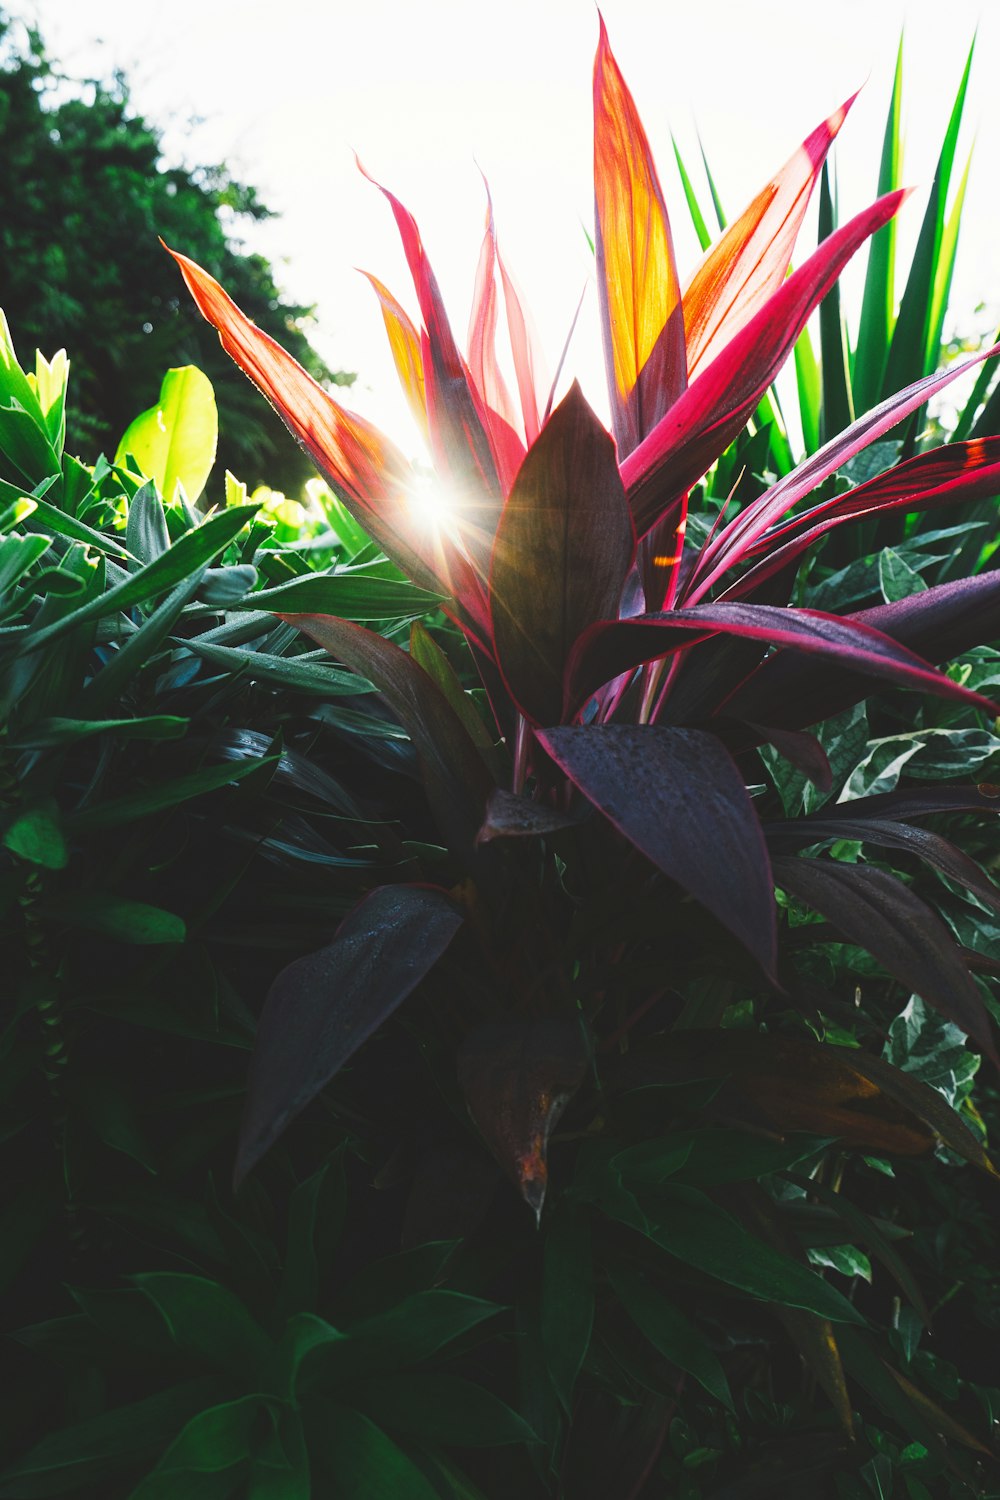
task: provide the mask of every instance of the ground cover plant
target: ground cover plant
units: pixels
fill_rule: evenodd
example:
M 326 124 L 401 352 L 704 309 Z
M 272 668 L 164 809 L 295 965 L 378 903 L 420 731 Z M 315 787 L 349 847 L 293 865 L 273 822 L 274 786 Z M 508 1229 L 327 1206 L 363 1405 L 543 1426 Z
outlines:
M 1000 959 L 995 857 L 1000 590 L 984 538 L 957 577 L 923 578 L 955 553 L 950 527 L 899 521 L 954 506 L 953 525 L 983 519 L 1000 483 L 987 380 L 972 395 L 979 434 L 925 450 L 912 418 L 975 358 L 913 378 L 786 465 L 771 383 L 852 253 L 890 225 L 902 196 L 895 185 L 787 273 L 797 231 L 847 107 L 822 124 L 712 249 L 682 293 L 652 152 L 602 27 L 594 78 L 597 275 L 614 427 L 609 436 L 576 387 L 554 400 L 488 219 L 466 357 L 458 351 L 414 219 L 388 194 L 415 280 L 421 327 L 375 282 L 403 382 L 426 429 L 438 476 L 429 482 L 375 429 L 337 405 L 191 261 L 175 252 L 195 301 L 325 475 L 307 514 L 212 480 L 209 393 L 195 371 L 175 372 L 113 457 L 89 468 L 61 451 L 66 370 L 57 360 L 26 376 L 4 345 L 4 516 L 5 898 L 18 1004 L 6 1034 L 7 1152 L 27 1179 L 4 1236 L 17 1305 L 6 1495 L 177 1495 L 625 1496 L 964 1495 L 993 1492 L 994 1372 L 966 1335 L 1000 1322 L 992 1255 L 996 1187 L 988 1140 L 996 1054 L 990 981 Z M 517 400 L 506 390 L 493 348 L 501 296 L 511 337 Z M 949 246 L 913 266 L 937 287 Z M 871 368 L 858 349 L 849 378 L 859 402 Z M 916 318 L 904 301 L 881 360 Z M 850 535 L 856 555 L 816 553 Z

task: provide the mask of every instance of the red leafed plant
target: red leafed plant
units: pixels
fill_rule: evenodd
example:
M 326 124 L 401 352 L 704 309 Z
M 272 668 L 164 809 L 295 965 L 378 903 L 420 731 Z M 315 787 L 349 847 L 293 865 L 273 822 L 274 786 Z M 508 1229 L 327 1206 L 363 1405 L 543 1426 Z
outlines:
M 840 837 L 908 851 L 996 906 L 990 880 L 920 818 L 939 811 L 990 809 L 991 795 L 973 786 L 861 799 L 797 821 L 764 821 L 750 792 L 757 746 L 770 746 L 822 787 L 831 784 L 826 755 L 810 728 L 884 685 L 957 699 L 993 717 L 997 708 L 938 669 L 960 651 L 1000 635 L 1000 573 L 941 585 L 885 606 L 841 616 L 789 604 L 804 552 L 836 526 L 898 508 L 913 511 L 994 494 L 1000 489 L 1000 439 L 986 437 L 924 452 L 833 498 L 825 480 L 976 362 L 968 359 L 906 388 L 866 414 L 694 545 L 685 535 L 689 493 L 751 417 L 811 315 L 856 250 L 897 212 L 905 193 L 886 195 L 833 233 L 790 273 L 793 245 L 822 166 L 852 100 L 819 125 L 681 284 L 654 157 L 602 26 L 594 73 L 596 272 L 612 419 L 610 435 L 575 384 L 555 405 L 488 213 L 466 352 L 458 348 L 415 220 L 388 191 L 420 306 L 418 322 L 372 277 L 400 376 L 433 454 L 441 502 L 430 515 L 420 479 L 402 453 L 368 422 L 344 409 L 244 315 L 208 274 L 173 252 L 196 303 L 370 536 L 415 581 L 444 595 L 486 692 L 492 734 L 427 630 L 415 626 L 409 653 L 355 623 L 316 614 L 284 617 L 380 691 L 411 737 L 451 873 L 442 881 L 385 884 L 365 894 L 324 951 L 297 960 L 275 982 L 261 1018 L 236 1175 L 240 1180 L 375 1029 L 432 975 L 456 1079 L 479 1135 L 540 1217 L 546 1193 L 549 1132 L 571 1098 L 588 1141 L 577 1164 L 574 1194 L 686 1258 L 675 1232 L 612 1194 L 602 1150 L 609 1092 L 721 1066 L 754 1119 L 875 1150 L 922 1152 L 945 1130 L 953 1148 L 986 1165 L 979 1144 L 875 1060 L 806 1041 L 737 1047 L 709 1006 L 683 1011 L 684 979 L 725 971 L 728 999 L 741 989 L 797 1002 L 797 974 L 780 941 L 789 902 L 816 912 L 836 935 L 867 950 L 891 977 L 944 1013 L 996 1061 L 988 1014 L 962 954 L 941 919 L 906 883 L 875 865 L 842 862 L 816 850 Z M 843 1416 L 849 1409 L 829 1320 L 850 1317 L 830 1299 L 790 1290 L 787 1328 Z M 747 1196 L 729 1207 L 792 1278 L 794 1257 L 765 1204 Z M 494 345 L 503 300 L 517 393 L 505 384 Z M 626 1306 L 636 1290 L 624 1274 L 615 1285 Z M 713 1262 L 705 1271 L 735 1285 L 735 1273 Z M 653 1035 L 641 1058 L 628 1040 Z

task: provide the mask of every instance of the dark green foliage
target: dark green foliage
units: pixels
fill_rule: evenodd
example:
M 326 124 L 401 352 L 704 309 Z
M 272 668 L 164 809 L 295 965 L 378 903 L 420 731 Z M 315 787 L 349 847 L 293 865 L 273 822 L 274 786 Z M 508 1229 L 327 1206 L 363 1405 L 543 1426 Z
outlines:
M 224 166 L 164 167 L 159 129 L 134 111 L 124 77 L 109 82 L 67 79 L 47 56 L 42 39 L 0 14 L 0 267 L 0 299 L 20 348 L 71 349 L 75 366 L 74 403 L 69 415 L 68 444 L 71 452 L 111 451 L 139 407 L 153 403 L 166 368 L 194 363 L 210 374 L 222 414 L 221 464 L 253 485 L 264 481 L 294 493 L 314 471 L 289 443 L 278 419 L 259 411 L 248 387 L 219 349 L 217 340 L 184 298 L 156 236 L 184 247 L 225 279 L 260 326 L 282 340 L 318 380 L 348 383 L 353 377 L 332 373 L 312 348 L 304 331 L 311 311 L 282 297 L 267 260 L 239 248 L 239 226 L 268 216 L 254 189 L 235 180 Z

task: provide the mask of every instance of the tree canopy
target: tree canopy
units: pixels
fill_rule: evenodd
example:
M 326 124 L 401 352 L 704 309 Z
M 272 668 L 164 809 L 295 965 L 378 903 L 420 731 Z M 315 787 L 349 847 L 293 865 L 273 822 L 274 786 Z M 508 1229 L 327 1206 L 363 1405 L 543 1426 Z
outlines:
M 161 131 L 131 106 L 128 79 L 119 72 L 109 81 L 67 78 L 49 56 L 38 31 L 22 29 L 0 10 L 0 145 L 5 169 L 0 175 L 0 299 L 22 360 L 39 347 L 47 356 L 63 346 L 72 354 L 74 395 L 68 445 L 90 459 L 101 449 L 111 453 L 132 417 L 155 401 L 167 367 L 197 363 L 214 382 L 220 415 L 219 461 L 244 480 L 294 491 L 312 471 L 309 461 L 291 446 L 280 423 L 229 360 L 185 293 L 175 266 L 159 245 L 158 236 L 192 256 L 219 278 L 258 326 L 275 336 L 322 383 L 350 384 L 353 375 L 331 371 L 311 345 L 304 329 L 312 310 L 283 298 L 266 257 L 244 252 L 238 240 L 239 227 L 271 216 L 253 187 L 235 179 L 223 163 L 192 168 L 164 161 Z

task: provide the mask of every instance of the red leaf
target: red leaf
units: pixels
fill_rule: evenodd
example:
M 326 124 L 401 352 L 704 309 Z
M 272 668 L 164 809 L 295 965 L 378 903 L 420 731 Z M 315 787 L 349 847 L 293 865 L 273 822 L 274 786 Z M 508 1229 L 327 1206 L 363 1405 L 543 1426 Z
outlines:
M 235 1171 L 236 1187 L 293 1120 L 375 1030 L 399 1007 L 445 951 L 464 919 L 459 909 L 442 890 L 428 886 L 399 885 L 380 888 L 366 897 L 347 915 L 329 946 L 293 962 L 278 975 L 270 989 L 259 1022 Z
M 496 659 L 512 696 L 524 714 L 538 724 L 558 721 L 562 704 L 563 671 L 570 651 L 580 633 L 596 621 L 616 616 L 622 588 L 634 556 L 634 535 L 611 441 L 575 383 L 527 454 L 503 512 L 497 532 L 490 578 L 490 594 Z
M 420 335 L 403 308 L 382 283 L 370 273 L 362 272 L 372 286 L 379 300 L 394 362 L 404 392 L 421 432 L 428 437 L 427 408 Z
M 985 1006 L 951 936 L 941 919 L 903 883 L 878 868 L 835 861 L 778 856 L 774 861 L 775 880 L 822 914 L 851 942 L 859 943 L 895 978 L 960 1027 L 1000 1067 Z
M 594 169 L 598 282 L 603 339 L 614 430 L 620 456 L 630 453 L 671 407 L 687 384 L 683 313 L 671 233 L 664 200 L 649 145 L 633 100 L 611 52 L 603 18 L 594 70 Z
M 809 135 L 796 152 L 706 254 L 684 294 L 683 302 L 689 378 L 707 365 L 781 286 L 789 266 L 792 250 L 814 186 L 831 145 L 857 95 L 853 96 Z
M 776 937 L 773 886 L 768 855 L 761 827 L 740 773 L 717 737 L 702 731 L 655 726 L 591 725 L 540 730 L 537 738 L 559 766 L 620 831 L 658 867 L 704 905 L 747 947 L 769 976 L 774 977 Z
M 473 1032 L 464 1043 L 459 1059 L 459 1080 L 469 1112 L 503 1170 L 513 1180 L 527 1203 L 540 1219 L 548 1181 L 547 1149 L 550 1132 L 585 1076 L 588 1063 L 587 1051 L 579 1023 L 550 1017 L 531 1021 L 510 1021 L 486 1025 Z
M 223 348 L 256 384 L 325 476 L 344 497 L 357 520 L 414 581 L 427 588 L 442 587 L 450 594 L 456 591 L 447 556 L 442 556 L 422 517 L 414 510 L 410 489 L 413 472 L 401 453 L 372 424 L 340 407 L 292 357 L 247 318 L 213 278 L 185 256 L 169 251 L 179 266 L 187 286 L 204 317 L 218 330 Z
M 498 311 L 495 266 L 497 257 L 492 205 L 487 187 L 488 204 L 485 231 L 477 273 L 469 331 L 469 370 L 484 409 L 485 420 L 503 493 L 509 493 L 516 473 L 524 457 L 525 447 L 517 432 L 517 417 L 511 397 L 497 363 L 495 341 Z
M 663 511 L 702 476 L 741 428 L 786 358 L 811 313 L 833 285 L 858 246 L 893 216 L 906 194 L 899 192 L 887 195 L 828 237 L 805 263 L 791 275 L 702 373 L 698 375 L 634 452 L 625 457 L 621 469 L 640 538 L 656 523 Z

